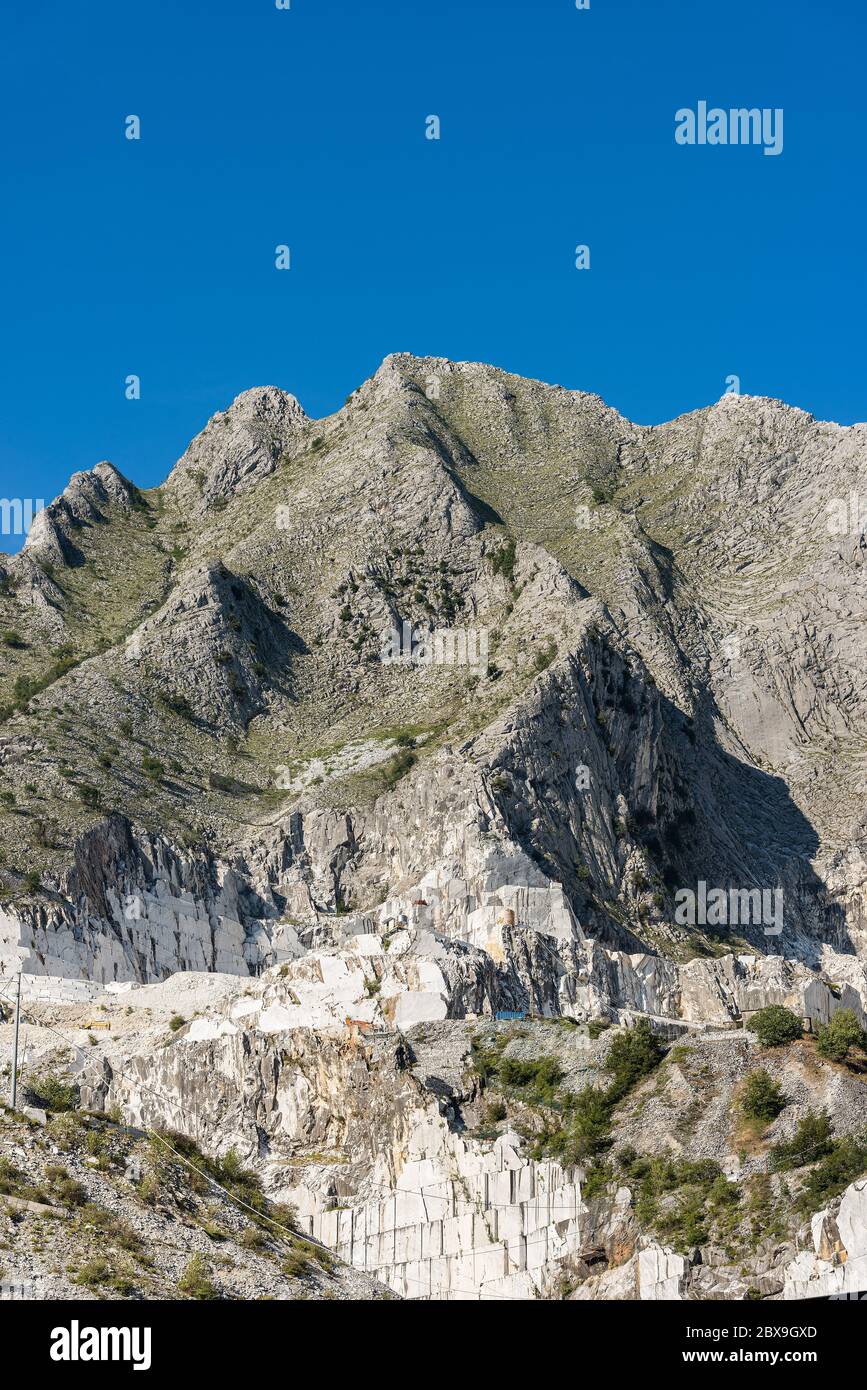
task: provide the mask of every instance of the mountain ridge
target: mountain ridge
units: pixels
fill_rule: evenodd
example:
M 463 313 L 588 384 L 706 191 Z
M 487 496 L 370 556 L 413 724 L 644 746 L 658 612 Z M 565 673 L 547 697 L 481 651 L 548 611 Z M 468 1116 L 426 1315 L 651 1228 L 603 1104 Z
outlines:
M 209 1155 L 241 1155 L 274 1198 L 297 1209 L 300 1230 L 406 1297 L 783 1297 L 850 1286 L 828 1253 L 843 1247 L 857 1269 L 867 1155 L 860 1060 L 819 1053 L 830 1020 L 867 1040 L 867 653 L 860 517 L 837 524 L 867 464 L 867 426 L 838 427 L 771 400 L 731 397 L 658 427 L 632 425 L 597 397 L 546 386 L 484 366 L 394 355 L 331 416 L 314 422 L 289 392 L 255 387 L 212 416 L 158 489 L 139 490 L 106 463 L 74 477 L 0 575 L 0 983 L 21 975 L 36 1063 L 66 1073 L 85 1110 L 183 1131 Z M 774 1064 L 783 1110 L 762 1129 L 744 1122 L 746 1076 Z M 788 1178 L 773 1167 L 816 1108 L 827 1111 L 825 1149 Z M 786 1051 L 768 1051 L 749 1031 L 756 1014 L 774 1004 L 794 1016 Z M 635 1050 L 640 1076 L 615 1087 L 609 1059 Z
M 334 415 L 312 422 L 294 397 L 273 387 L 251 389 L 212 417 L 158 489 L 143 494 L 107 463 L 74 478 L 5 573 L 4 587 L 20 585 L 6 667 L 19 669 L 47 636 L 60 660 L 13 685 L 12 728 L 44 698 L 31 686 L 81 684 L 127 728 L 148 711 L 166 743 L 186 745 L 175 726 L 245 741 L 255 765 L 241 778 L 231 749 L 208 776 L 247 784 L 267 795 L 260 752 L 270 755 L 288 714 L 302 718 L 283 751 L 291 763 L 313 747 L 321 698 L 350 732 L 397 726 L 405 696 L 405 672 L 376 667 L 378 634 L 407 620 L 452 626 L 459 611 L 470 625 L 491 627 L 509 660 L 507 704 L 526 684 L 522 647 L 539 663 L 565 643 L 581 602 L 601 603 L 627 647 L 635 649 L 673 706 L 672 718 L 694 724 L 716 680 L 708 716 L 730 745 L 771 768 L 808 761 L 824 740 L 842 735 L 860 747 L 850 719 L 818 692 L 821 728 L 799 744 L 806 712 L 792 696 L 790 668 L 781 687 L 744 654 L 744 640 L 779 625 L 767 615 L 767 553 L 750 554 L 749 528 L 732 526 L 732 498 L 744 509 L 773 511 L 773 496 L 791 497 L 805 456 L 823 449 L 825 462 L 861 439 L 863 427 L 817 425 L 807 413 L 760 398 L 730 398 L 657 427 L 633 426 L 595 396 L 531 382 L 486 366 L 393 353 Z M 427 671 L 409 684 L 426 697 L 430 729 L 451 724 L 450 708 L 468 706 L 460 671 Z M 719 560 L 730 538 L 744 549 L 722 584 L 692 565 L 697 546 Z M 175 768 L 181 790 L 163 798 L 156 819 L 194 796 L 187 748 Z M 163 767 L 138 779 L 146 790 L 172 782 L 159 747 L 150 756 Z M 771 456 L 773 493 L 756 468 L 747 456 L 760 445 Z M 404 534 L 431 566 L 420 582 L 404 549 Z M 480 683 L 493 716 L 504 688 L 485 676 Z M 744 629 L 737 658 L 726 651 L 731 620 Z M 35 642 L 13 645 L 23 618 L 33 619 Z M 721 547 L 707 523 L 713 507 L 728 533 Z M 85 794 L 103 800 L 98 758 Z M 850 702 L 862 691 L 844 671 Z M 533 631 L 540 612 L 553 631 Z M 195 840 L 196 824 L 180 827 Z

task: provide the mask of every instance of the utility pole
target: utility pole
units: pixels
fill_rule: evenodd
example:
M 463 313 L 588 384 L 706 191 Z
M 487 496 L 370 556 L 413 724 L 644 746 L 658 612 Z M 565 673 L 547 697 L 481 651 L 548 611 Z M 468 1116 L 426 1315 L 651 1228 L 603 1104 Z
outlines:
M 22 972 L 19 968 L 14 1031 L 11 1095 L 11 1109 L 16 1109 L 17 1091 L 18 1056 L 21 1001 Z

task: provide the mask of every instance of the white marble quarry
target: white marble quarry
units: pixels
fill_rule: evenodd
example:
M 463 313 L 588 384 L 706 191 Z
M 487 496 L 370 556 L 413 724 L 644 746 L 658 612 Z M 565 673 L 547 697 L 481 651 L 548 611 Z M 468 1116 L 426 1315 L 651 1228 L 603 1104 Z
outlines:
M 811 1224 L 814 1249 L 801 1251 L 786 1268 L 783 1299 L 794 1299 L 851 1295 L 867 1292 L 867 1179 L 861 1179 L 848 1186 L 835 1211 L 828 1209 L 814 1215 Z
M 481 946 L 503 926 L 514 925 L 535 930 L 562 941 L 583 940 L 583 935 L 560 885 L 547 880 L 530 860 L 519 854 L 509 856 L 498 853 L 489 857 L 473 880 L 445 877 L 441 870 L 425 875 L 410 891 L 388 898 L 379 910 L 381 926 L 425 926 L 444 934 L 455 936 Z
M 228 1020 L 220 1020 L 208 1018 L 197 1018 L 192 1021 L 188 1030 L 187 1036 L 190 1041 L 209 1041 L 227 1035 L 236 1034 L 240 1031 L 235 1024 Z
M 688 1271 L 688 1262 L 684 1257 L 667 1248 L 653 1245 L 641 1250 L 638 1255 L 638 1282 L 639 1296 L 642 1301 L 656 1300 L 673 1301 L 682 1299 L 685 1279 Z
M 444 855 L 418 879 L 402 881 L 378 910 L 342 915 L 314 912 L 306 921 L 240 920 L 238 886 L 229 870 L 219 869 L 203 897 L 183 887 L 183 876 L 158 869 L 146 886 L 106 894 L 109 921 L 56 905 L 0 912 L 0 980 L 22 966 L 27 976 L 106 986 L 162 980 L 177 972 L 212 972 L 246 978 L 275 963 L 286 969 L 293 989 L 276 1013 L 262 1012 L 262 1031 L 284 1028 L 344 1029 L 347 1018 L 388 1028 L 518 1006 L 513 998 L 497 999 L 502 988 L 534 995 L 536 1009 L 581 1020 L 631 1011 L 699 1026 L 729 1026 L 769 1003 L 782 1002 L 816 1026 L 839 1008 L 852 1007 L 863 1016 L 867 987 L 863 963 L 823 948 L 823 971 L 840 982 L 836 988 L 795 960 L 778 956 L 741 955 L 677 964 L 659 955 L 611 950 L 586 937 L 562 889 L 513 843 L 477 835 L 461 839 L 461 854 Z M 523 981 L 515 973 L 515 945 L 527 946 Z M 461 943 L 481 954 L 481 959 L 455 949 Z
M 488 1298 L 535 1298 L 546 1292 L 554 1274 L 554 1261 L 580 1251 L 582 1225 L 580 1184 L 577 1171 L 549 1161 L 537 1162 L 521 1157 L 519 1136 L 505 1134 L 485 1152 L 477 1143 L 471 1146 L 444 1126 L 439 1115 L 431 1110 L 426 1121 L 414 1126 L 405 1160 L 394 1191 L 344 1210 L 319 1211 L 306 1214 L 306 1229 L 354 1267 L 372 1273 L 406 1299 L 481 1300 Z
M 205 971 L 245 975 L 263 962 L 262 949 L 269 945 L 266 933 L 248 935 L 239 921 L 228 914 L 215 913 L 189 895 L 174 898 L 158 879 L 154 891 L 143 891 L 111 903 L 114 931 L 90 919 L 86 928 L 60 915 L 0 913 L 0 961 L 11 974 L 21 962 L 26 973 L 100 982 L 157 980 L 178 970 Z
M 37 1001 L 75 1003 L 87 1003 L 98 997 L 102 992 L 102 986 L 86 980 L 74 980 L 50 976 L 33 976 L 22 973 L 21 979 L 22 991 L 22 1000 L 26 1002 Z
M 445 994 L 422 990 L 402 993 L 397 996 L 394 1014 L 395 1027 L 405 1029 L 415 1024 L 440 1020 L 448 1016 L 448 1003 Z
M 630 1011 L 702 1026 L 728 1026 L 770 1003 L 784 1003 L 815 1027 L 840 1008 L 852 1008 L 864 1018 L 864 972 L 853 974 L 852 961 L 825 953 L 823 964 L 831 972 L 839 960 L 842 983 L 836 987 L 791 958 L 744 955 L 676 964 L 659 956 L 610 950 L 585 938 L 558 884 L 499 884 L 489 901 L 464 913 L 461 937 L 453 929 L 445 938 L 425 923 L 441 915 L 441 888 L 418 886 L 382 905 L 380 932 L 370 931 L 368 917 L 349 920 L 341 946 L 308 951 L 287 923 L 276 928 L 285 948 L 273 952 L 265 927 L 246 933 L 236 918 L 216 914 L 187 894 L 173 895 L 158 881 L 154 891 L 127 897 L 116 911 L 117 934 L 94 929 L 86 933 L 64 921 L 0 913 L 0 980 L 22 968 L 28 980 L 43 979 L 55 997 L 82 998 L 96 986 L 116 988 L 181 972 L 208 972 L 245 977 L 280 957 L 292 983 L 292 1003 L 262 1017 L 262 1031 L 302 1027 L 341 1031 L 347 1018 L 395 1028 L 498 1007 L 477 961 L 458 953 L 461 940 L 502 970 L 508 968 L 514 935 L 529 932 L 546 944 L 537 948 L 534 969 L 538 979 L 548 979 L 562 1013 L 579 1019 Z

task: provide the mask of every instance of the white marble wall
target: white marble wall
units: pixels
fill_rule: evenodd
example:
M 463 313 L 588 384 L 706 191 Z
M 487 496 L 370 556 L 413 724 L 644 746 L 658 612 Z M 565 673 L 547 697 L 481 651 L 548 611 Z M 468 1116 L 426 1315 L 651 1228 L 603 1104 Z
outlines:
M 393 1192 L 386 1196 L 374 1196 L 350 1209 L 315 1212 L 307 1217 L 308 1230 L 350 1264 L 375 1275 L 404 1298 L 448 1300 L 532 1299 L 553 1286 L 558 1274 L 557 1260 L 580 1251 L 582 1226 L 578 1172 L 549 1161 L 535 1162 L 521 1156 L 517 1135 L 501 1136 L 486 1153 L 477 1142 L 471 1148 L 456 1134 L 445 1131 L 439 1115 L 415 1127 L 407 1157 Z

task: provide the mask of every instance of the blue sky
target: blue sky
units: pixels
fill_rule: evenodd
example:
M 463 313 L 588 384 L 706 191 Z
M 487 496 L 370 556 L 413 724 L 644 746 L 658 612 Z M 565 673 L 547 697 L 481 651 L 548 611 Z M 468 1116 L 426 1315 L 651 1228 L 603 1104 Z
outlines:
M 516 372 L 599 394 L 635 421 L 655 423 L 717 399 L 734 373 L 744 392 L 776 396 L 843 423 L 867 419 L 867 375 L 861 341 L 865 310 L 865 7 L 857 0 L 728 0 L 596 0 L 583 12 L 570 0 L 295 0 L 286 12 L 269 0 L 91 0 L 85 5 L 6 0 L 0 49 L 0 97 L 5 135 L 0 268 L 6 348 L 0 383 L 0 496 L 51 499 L 74 472 L 107 457 L 143 487 L 159 482 L 208 417 L 249 386 L 271 382 L 294 392 L 311 415 L 328 414 L 393 350 L 489 361 Z M 784 150 L 775 158 L 754 147 L 681 147 L 674 140 L 676 109 L 713 105 L 784 108 Z M 274 248 L 291 246 L 292 270 L 275 270 Z M 590 245 L 591 269 L 574 269 L 576 244 Z M 425 140 L 425 117 L 441 118 L 441 140 Z M 141 378 L 141 400 L 124 399 L 128 374 Z M 124 138 L 129 114 L 141 117 L 141 140 Z

